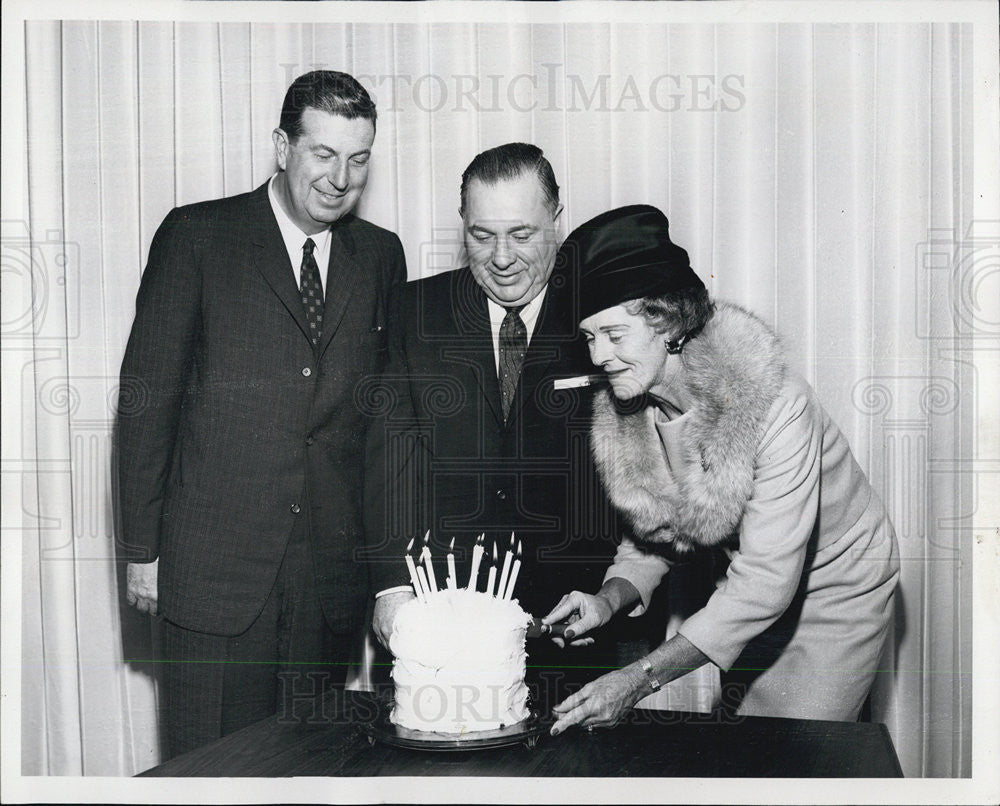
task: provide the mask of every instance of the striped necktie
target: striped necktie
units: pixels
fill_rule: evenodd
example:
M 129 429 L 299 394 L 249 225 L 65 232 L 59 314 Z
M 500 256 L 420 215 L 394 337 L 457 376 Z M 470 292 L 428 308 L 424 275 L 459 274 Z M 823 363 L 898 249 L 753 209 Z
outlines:
M 508 308 L 499 332 L 499 375 L 502 408 L 505 424 L 508 418 L 518 384 L 521 369 L 527 347 L 527 334 L 526 327 L 519 315 L 524 306 Z
M 312 343 L 316 347 L 321 339 L 324 308 L 324 296 L 318 266 L 313 254 L 315 247 L 315 242 L 308 237 L 303 246 L 303 256 L 300 273 L 300 284 L 301 296 Z

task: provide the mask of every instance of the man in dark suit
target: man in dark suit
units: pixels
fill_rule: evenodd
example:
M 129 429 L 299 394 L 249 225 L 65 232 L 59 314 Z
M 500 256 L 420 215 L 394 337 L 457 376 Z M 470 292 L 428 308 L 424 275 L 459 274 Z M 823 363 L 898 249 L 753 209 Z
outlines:
M 469 267 L 408 284 L 397 303 L 407 315 L 390 338 L 390 363 L 381 382 L 381 395 L 370 395 L 382 410 L 371 430 L 366 499 L 371 564 L 376 598 L 373 627 L 383 644 L 387 644 L 396 610 L 412 597 L 403 557 L 408 540 L 431 528 L 433 556 L 442 561 L 454 536 L 460 585 L 468 582 L 470 550 L 478 533 L 488 535 L 478 588 L 483 591 L 493 542 L 507 551 L 512 530 L 522 545 L 522 564 L 515 595 L 525 610 L 540 617 L 548 613 L 564 592 L 601 579 L 613 552 L 611 513 L 599 488 L 589 454 L 590 397 L 588 388 L 559 389 L 554 381 L 593 371 L 577 327 L 571 267 L 554 265 L 562 233 L 562 208 L 551 166 L 536 146 L 513 142 L 478 154 L 462 176 L 461 211 Z M 544 705 L 566 695 L 565 686 L 598 676 L 615 659 L 608 647 L 596 646 L 575 654 L 563 653 L 547 639 L 529 643 L 529 674 L 537 703 Z M 447 573 L 442 564 L 435 575 L 442 581 Z
M 384 366 L 387 302 L 393 289 L 405 282 L 405 261 L 398 237 L 351 214 L 365 187 L 377 116 L 371 97 L 353 77 L 331 71 L 316 71 L 300 77 L 289 87 L 273 138 L 279 172 L 251 193 L 174 209 L 155 234 L 137 298 L 136 316 L 123 362 L 118 444 L 122 542 L 129 552 L 128 600 L 144 611 L 160 612 L 168 755 L 176 755 L 271 714 L 313 689 L 343 682 L 350 645 L 364 618 L 370 588 L 367 569 L 356 557 L 363 540 L 361 507 L 363 450 L 369 420 L 355 404 L 355 385 Z

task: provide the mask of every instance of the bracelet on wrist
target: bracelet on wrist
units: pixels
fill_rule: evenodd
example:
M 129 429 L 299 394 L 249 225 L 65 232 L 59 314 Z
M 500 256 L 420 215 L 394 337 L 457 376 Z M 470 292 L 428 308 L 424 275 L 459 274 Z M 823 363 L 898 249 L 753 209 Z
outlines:
M 647 659 L 642 659 L 640 665 L 643 672 L 645 674 L 646 680 L 652 692 L 655 692 L 659 690 L 661 685 L 660 683 L 653 674 L 652 666 Z

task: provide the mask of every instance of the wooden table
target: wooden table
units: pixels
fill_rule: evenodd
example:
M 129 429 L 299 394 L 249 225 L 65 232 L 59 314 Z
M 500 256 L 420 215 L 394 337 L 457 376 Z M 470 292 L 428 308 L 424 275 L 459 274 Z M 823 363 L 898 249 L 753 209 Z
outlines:
M 534 748 L 518 746 L 461 752 L 436 752 L 399 748 L 378 741 L 372 746 L 362 726 L 374 717 L 377 706 L 373 695 L 365 692 L 334 691 L 307 716 L 292 720 L 269 718 L 142 773 L 146 776 L 220 776 L 243 777 L 334 776 L 703 777 L 902 777 L 902 772 L 885 725 L 752 717 L 725 724 L 710 715 L 638 710 L 615 729 L 588 732 L 574 728 L 555 738 L 543 732 Z

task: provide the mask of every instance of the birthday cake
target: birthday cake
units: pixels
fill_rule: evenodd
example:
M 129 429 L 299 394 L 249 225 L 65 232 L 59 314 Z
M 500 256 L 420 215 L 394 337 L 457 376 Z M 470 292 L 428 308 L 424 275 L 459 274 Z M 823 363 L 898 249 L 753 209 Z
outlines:
M 454 734 L 491 730 L 516 724 L 529 717 L 528 692 L 525 683 L 525 638 L 529 617 L 515 600 L 498 598 L 484 592 L 450 588 L 431 593 L 422 599 L 413 599 L 401 607 L 394 621 L 389 647 L 394 657 L 392 674 L 395 692 L 391 722 L 407 729 Z

